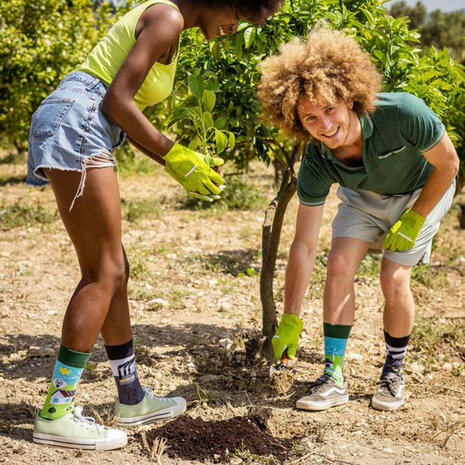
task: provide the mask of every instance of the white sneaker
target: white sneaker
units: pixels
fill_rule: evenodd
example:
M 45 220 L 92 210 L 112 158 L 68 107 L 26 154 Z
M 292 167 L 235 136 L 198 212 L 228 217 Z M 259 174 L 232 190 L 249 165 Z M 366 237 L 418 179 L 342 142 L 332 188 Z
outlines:
M 127 443 L 127 435 L 122 431 L 115 429 L 105 427 L 95 422 L 95 418 L 82 416 L 83 406 L 76 406 L 74 410 L 59 418 L 54 420 L 44 419 L 39 416 L 39 410 L 37 410 L 34 425 L 33 439 L 34 443 L 47 444 L 61 447 L 98 450 L 109 450 L 124 447 Z

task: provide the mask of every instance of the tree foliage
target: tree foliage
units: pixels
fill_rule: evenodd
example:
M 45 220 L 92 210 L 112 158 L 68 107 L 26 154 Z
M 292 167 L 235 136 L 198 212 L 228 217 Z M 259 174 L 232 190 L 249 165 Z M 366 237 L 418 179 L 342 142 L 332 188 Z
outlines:
M 64 76 L 82 62 L 93 46 L 107 31 L 114 18 L 109 12 L 108 5 L 103 5 L 94 10 L 92 0 L 0 0 L 0 134 L 4 142 L 25 149 L 31 114 Z

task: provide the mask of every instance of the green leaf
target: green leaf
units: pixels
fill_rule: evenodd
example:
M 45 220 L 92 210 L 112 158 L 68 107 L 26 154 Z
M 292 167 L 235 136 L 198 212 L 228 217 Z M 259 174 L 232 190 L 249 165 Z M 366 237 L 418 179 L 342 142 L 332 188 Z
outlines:
M 254 40 L 256 34 L 256 30 L 255 27 L 250 27 L 244 31 L 244 38 L 245 48 L 248 49 L 252 44 Z
M 203 106 L 205 110 L 211 113 L 215 105 L 216 101 L 216 96 L 214 92 L 210 90 L 204 90 L 203 93 Z
M 221 154 L 225 149 L 227 145 L 228 141 L 228 139 L 225 134 L 221 131 L 217 130 L 215 130 L 215 140 L 217 152 L 217 154 Z
M 462 66 L 458 64 L 457 63 L 454 67 L 454 71 L 458 78 L 459 79 L 463 82 L 465 82 L 465 67 Z
M 204 87 L 203 84 L 203 78 L 202 76 L 198 76 L 190 75 L 188 78 L 188 85 L 191 92 L 199 101 L 201 101 Z
M 212 166 L 214 165 L 214 159 L 209 152 L 207 152 L 204 157 L 204 160 L 207 165 Z
M 218 42 L 214 42 L 210 49 L 213 57 L 216 59 L 214 60 L 220 60 L 221 57 L 220 52 L 220 47 Z
M 229 150 L 233 150 L 235 146 L 235 137 L 234 133 L 230 132 L 229 133 Z
M 196 138 L 192 139 L 188 145 L 188 148 L 191 150 L 197 150 L 200 145 L 200 141 L 198 137 L 194 137 Z
M 203 121 L 207 128 L 211 128 L 213 125 L 213 121 L 212 114 L 209 112 L 204 112 L 203 115 Z

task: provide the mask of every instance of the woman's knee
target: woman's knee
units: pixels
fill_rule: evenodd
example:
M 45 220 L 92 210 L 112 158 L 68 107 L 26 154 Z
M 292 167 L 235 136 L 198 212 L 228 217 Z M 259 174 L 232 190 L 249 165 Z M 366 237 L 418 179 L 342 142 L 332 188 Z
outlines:
M 97 284 L 102 288 L 113 295 L 117 291 L 121 288 L 127 286 L 130 271 L 128 262 L 126 257 L 121 256 L 120 258 L 112 257 L 108 259 L 101 260 L 93 266 L 85 268 L 82 273 L 83 277 L 86 281 L 98 283 Z

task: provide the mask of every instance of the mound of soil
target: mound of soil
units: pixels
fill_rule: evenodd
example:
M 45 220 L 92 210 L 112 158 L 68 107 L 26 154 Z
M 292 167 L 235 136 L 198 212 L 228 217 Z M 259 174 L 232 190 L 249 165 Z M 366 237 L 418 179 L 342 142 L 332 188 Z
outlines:
M 166 452 L 168 456 L 192 460 L 205 461 L 209 460 L 215 463 L 223 462 L 228 456 L 236 451 L 247 451 L 255 455 L 263 456 L 272 455 L 282 462 L 287 458 L 292 446 L 292 441 L 288 439 L 275 438 L 260 429 L 252 418 L 244 417 L 235 417 L 229 420 L 215 421 L 205 421 L 200 418 L 194 418 L 187 416 L 183 416 L 158 428 L 142 433 L 136 433 L 136 438 L 143 444 L 143 433 L 150 448 L 157 438 L 165 438 L 169 447 Z

